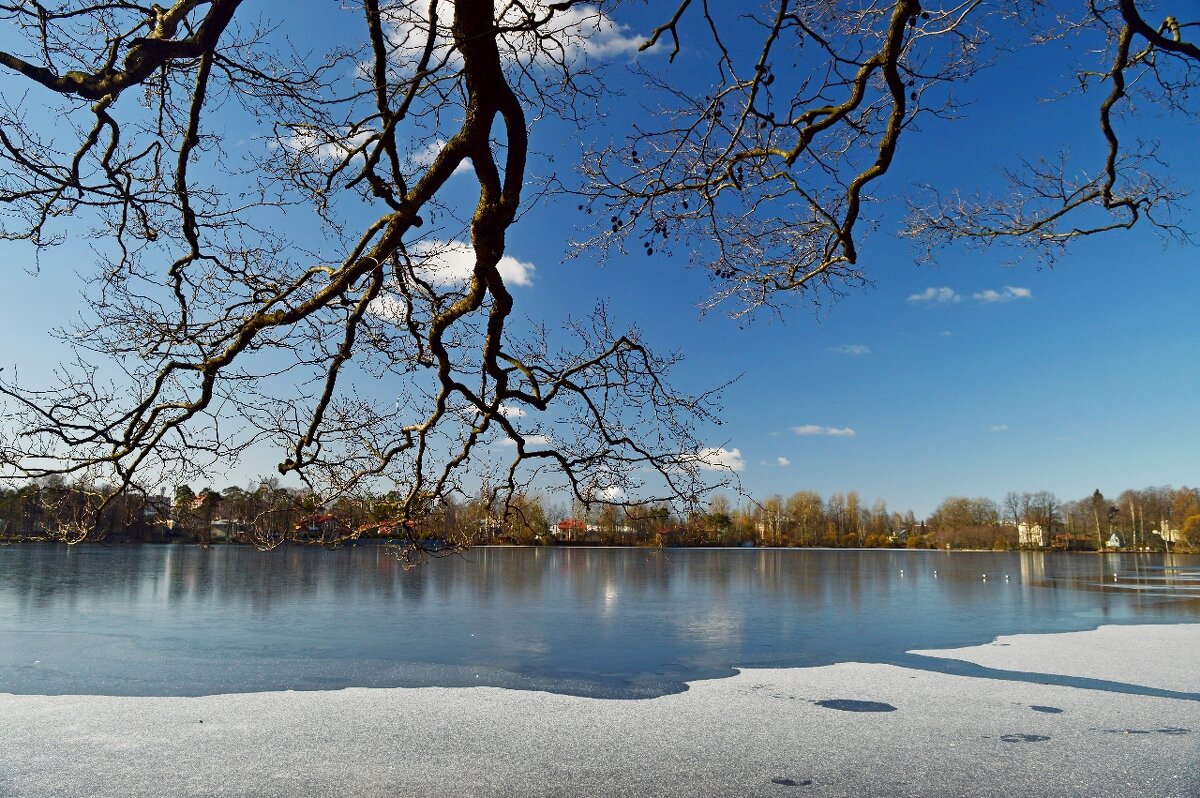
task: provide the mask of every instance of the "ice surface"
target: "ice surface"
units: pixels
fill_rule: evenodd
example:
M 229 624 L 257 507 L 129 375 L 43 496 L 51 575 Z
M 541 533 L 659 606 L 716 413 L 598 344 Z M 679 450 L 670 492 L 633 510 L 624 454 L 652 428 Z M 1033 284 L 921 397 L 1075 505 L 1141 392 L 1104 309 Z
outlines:
M 1052 634 L 1001 636 L 988 645 L 961 649 L 914 651 L 910 653 L 961 660 L 992 668 L 1085 677 L 1183 691 L 1200 692 L 1200 661 L 1194 657 L 1200 646 L 1200 624 L 1140 625 L 1133 629 L 1122 626 L 1104 626 L 1092 631 Z
M 1093 632 L 1004 638 L 994 645 L 937 653 L 1003 670 L 1062 673 L 1175 690 L 1173 697 L 955 675 L 889 665 L 848 663 L 816 668 L 743 671 L 733 678 L 693 683 L 687 692 L 648 700 L 603 700 L 494 688 L 355 689 L 170 698 L 0 695 L 0 796 L 659 796 L 1078 796 L 1182 798 L 1200 797 L 1200 691 L 1194 675 L 1200 658 L 1200 625 L 1105 627 Z M 891 705 L 896 711 L 852 711 L 864 703 Z

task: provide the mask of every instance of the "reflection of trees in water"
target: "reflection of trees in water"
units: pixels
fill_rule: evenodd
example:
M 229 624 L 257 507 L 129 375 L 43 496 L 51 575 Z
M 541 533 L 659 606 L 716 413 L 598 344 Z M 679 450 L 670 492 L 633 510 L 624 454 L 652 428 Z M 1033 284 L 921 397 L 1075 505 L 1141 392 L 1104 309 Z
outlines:
M 403 572 L 394 558 L 379 547 L 364 547 L 360 550 L 330 551 L 307 548 L 264 553 L 248 547 L 138 546 L 67 548 L 55 545 L 28 544 L 7 548 L 0 560 L 0 589 L 19 602 L 29 602 L 36 606 L 65 601 L 69 604 L 83 597 L 128 597 L 130 601 L 201 602 L 215 599 L 222 603 L 262 611 L 269 610 L 272 600 L 312 597 L 326 592 L 334 597 L 361 594 L 388 601 L 395 595 L 398 581 L 408 595 L 419 598 L 410 588 L 421 585 L 421 573 L 406 581 L 396 578 Z
M 154 549 L 139 547 L 119 550 L 85 546 L 73 548 L 54 544 L 24 544 L 5 547 L 0 558 L 0 592 L 20 608 L 44 608 L 61 601 L 70 609 L 77 601 L 100 594 L 136 596 L 145 585 L 154 582 L 156 575 L 150 561 Z
M 1136 597 L 1148 597 L 1157 602 L 1164 594 L 1200 604 L 1200 556 L 1173 553 L 1159 554 L 1133 553 L 1107 553 L 1094 558 L 1090 569 L 1080 568 L 1061 577 L 1070 580 L 1077 589 L 1111 592 L 1133 592 Z
M 620 600 L 643 603 L 703 601 L 715 604 L 765 600 L 780 613 L 879 613 L 944 604 L 952 606 L 1004 606 L 1024 612 L 1051 612 L 1079 599 L 1078 592 L 1103 593 L 1099 606 L 1115 600 L 1139 613 L 1161 613 L 1166 592 L 1200 607 L 1195 573 L 1200 572 L 1199 557 L 1173 554 L 955 553 L 892 551 L 758 550 L 746 551 L 552 548 L 480 548 L 406 569 L 381 547 L 366 545 L 330 551 L 305 547 L 265 553 L 247 547 L 141 546 L 68 548 L 55 545 L 32 544 L 5 548 L 0 557 L 0 595 L 19 608 L 73 607 L 78 601 L 102 599 L 133 604 L 217 604 L 258 614 L 270 613 L 277 602 L 343 604 L 361 611 L 389 607 L 446 606 L 469 599 L 482 605 L 566 602 L 575 610 L 611 603 L 619 591 Z
M 913 648 L 940 648 L 983 643 L 995 635 L 1082 628 L 1104 620 L 1193 620 L 1200 616 L 1200 602 L 1165 601 L 1132 593 L 1096 592 L 1097 571 L 1111 561 L 1093 555 L 817 550 L 679 550 L 482 547 L 407 569 L 381 546 L 364 545 L 331 551 L 304 546 L 263 553 L 247 547 L 146 546 L 117 547 L 31 545 L 0 548 L 0 617 L 15 609 L 4 628 L 50 633 L 36 645 L 78 664 L 77 692 L 124 689 L 126 670 L 168 692 L 183 689 L 214 691 L 367 685 L 470 683 L 483 668 L 504 686 L 541 685 L 599 695 L 615 689 L 648 696 L 688 679 L 726 675 L 730 666 L 789 667 L 843 661 L 884 661 Z M 31 692 L 52 689 L 43 675 L 10 670 Z

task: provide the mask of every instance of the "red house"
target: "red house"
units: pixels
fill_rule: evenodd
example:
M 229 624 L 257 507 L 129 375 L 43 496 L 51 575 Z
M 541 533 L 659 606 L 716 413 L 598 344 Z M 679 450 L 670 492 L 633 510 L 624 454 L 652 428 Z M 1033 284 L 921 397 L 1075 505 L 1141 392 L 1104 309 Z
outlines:
M 557 539 L 569 542 L 579 542 L 585 540 L 588 532 L 587 524 L 583 520 L 567 518 L 559 521 L 555 528 L 554 534 Z

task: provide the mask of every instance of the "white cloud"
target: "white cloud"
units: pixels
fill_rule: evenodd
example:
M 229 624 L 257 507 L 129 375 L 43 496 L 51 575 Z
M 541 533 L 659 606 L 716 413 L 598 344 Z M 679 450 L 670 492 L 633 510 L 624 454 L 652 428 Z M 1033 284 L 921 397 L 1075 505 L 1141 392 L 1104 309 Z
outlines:
M 420 169 L 426 169 L 431 165 L 437 155 L 447 143 L 444 139 L 436 138 L 413 152 L 408 157 L 409 164 Z M 453 176 L 472 171 L 472 163 L 469 157 L 461 161 L 451 174 Z
M 382 294 L 371 300 L 368 306 L 368 313 L 388 323 L 398 326 L 406 325 L 407 317 L 407 306 L 404 300 L 397 296 L 386 294 Z
M 309 128 L 295 128 L 290 136 L 283 137 L 278 141 L 285 149 L 294 154 L 306 153 L 319 162 L 332 164 L 342 160 L 351 152 L 366 144 L 371 137 L 377 134 L 374 130 L 361 130 L 352 134 L 346 133 L 335 139 L 323 134 L 319 136 L 316 130 Z M 355 158 L 362 157 L 355 154 Z
M 1004 303 L 1016 300 L 1025 299 L 1032 299 L 1032 293 L 1030 289 L 1022 287 L 1005 286 L 1000 292 L 992 289 L 988 289 L 972 295 L 973 299 L 980 302 L 989 304 L 994 303 Z
M 910 295 L 906 301 L 911 304 L 944 304 L 957 303 L 961 301 L 961 296 L 952 289 L 948 287 L 930 287 L 919 293 Z
M 850 356 L 861 356 L 870 353 L 870 347 L 862 344 L 845 344 L 839 346 L 829 347 L 829 351 Z
M 499 414 L 508 418 L 519 418 L 523 417 L 527 414 L 525 409 L 519 406 L 501 405 L 499 408 Z
M 990 432 L 1002 432 L 1008 430 L 1007 424 L 995 424 L 990 427 Z
M 473 248 L 468 244 L 457 241 L 426 240 L 413 245 L 408 250 L 414 261 L 414 270 L 419 278 L 440 289 L 463 285 L 468 281 L 474 270 L 475 260 Z M 369 311 L 373 316 L 393 325 L 402 326 L 407 322 L 407 303 L 394 288 L 386 289 L 369 304 Z M 508 286 L 530 286 L 535 267 L 531 264 L 506 255 L 499 260 L 498 269 L 501 277 Z M 501 413 L 515 419 L 524 414 L 520 407 L 502 408 Z
M 857 432 L 853 429 L 848 427 L 839 428 L 812 424 L 796 426 L 791 427 L 791 431 L 797 435 L 804 436 L 823 436 L 846 437 L 855 437 Z
M 624 489 L 619 486 L 610 486 L 600 490 L 597 497 L 603 501 L 614 502 L 623 501 L 626 497 Z
M 292 129 L 292 134 L 270 143 L 270 147 L 281 147 L 294 155 L 306 154 L 322 164 L 333 165 L 344 159 L 350 152 L 355 152 L 354 160 L 360 159 L 363 154 L 357 151 L 364 145 L 368 145 L 373 137 L 378 135 L 378 130 L 362 129 L 352 134 L 344 132 L 334 136 L 314 128 L 298 127 Z M 406 159 L 408 166 L 416 170 L 423 170 L 429 167 L 447 142 L 441 138 L 434 138 L 410 153 Z M 472 171 L 472 163 L 469 157 L 458 163 L 451 176 Z M 371 144 L 367 152 L 375 145 Z
M 537 434 L 527 434 L 522 436 L 524 439 L 526 447 L 532 446 L 547 445 L 551 444 L 552 440 L 548 436 Z M 503 446 L 510 446 L 515 447 L 516 443 L 511 439 L 507 437 L 498 442 Z
M 471 244 L 458 241 L 425 240 L 412 246 L 409 251 L 420 264 L 416 269 L 419 276 L 433 284 L 442 287 L 466 283 L 474 271 L 475 254 Z M 500 275 L 509 286 L 530 286 L 534 265 L 506 255 L 499 260 L 498 268 Z
M 791 466 L 791 462 L 788 458 L 780 456 L 776 460 L 778 466 L 783 467 Z
M 549 0 L 532 0 L 516 4 L 508 0 L 494 0 L 500 26 L 509 29 L 502 35 L 501 56 L 505 60 L 550 67 L 564 62 L 568 65 L 582 57 L 604 59 L 622 56 L 635 56 L 647 37 L 634 32 L 594 6 L 578 5 L 551 11 Z M 406 3 L 393 5 L 384 11 L 389 42 L 397 51 L 397 60 L 414 65 L 426 45 L 429 30 L 426 3 L 411 5 Z M 451 40 L 447 21 L 454 17 L 451 0 L 437 0 L 438 32 L 434 47 L 434 61 L 446 60 L 455 67 L 462 61 L 457 52 L 450 52 Z M 527 26 L 530 19 L 549 20 L 534 33 L 519 29 Z
M 606 58 L 623 55 L 634 56 L 647 37 L 634 33 L 626 26 L 616 22 L 608 15 L 588 6 L 574 6 L 556 15 L 553 21 L 570 36 L 569 43 L 569 54 L 581 53 L 600 58 Z
M 707 447 L 699 451 L 695 456 L 695 460 L 701 470 L 726 470 L 738 472 L 744 469 L 745 463 L 740 449 L 736 448 L 730 450 L 720 447 Z

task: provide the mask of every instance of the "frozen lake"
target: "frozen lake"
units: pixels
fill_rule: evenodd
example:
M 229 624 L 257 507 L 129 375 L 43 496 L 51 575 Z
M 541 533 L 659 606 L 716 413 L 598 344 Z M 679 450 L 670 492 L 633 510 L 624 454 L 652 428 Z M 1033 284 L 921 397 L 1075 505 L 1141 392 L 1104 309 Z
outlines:
M 148 546 L 74 547 L 34 544 L 0 547 L 0 693 L 179 696 L 296 689 L 489 685 L 609 698 L 649 697 L 680 691 L 685 681 L 730 675 L 735 667 L 815 666 L 849 661 L 903 665 L 913 662 L 907 650 L 981 645 L 1002 634 L 1083 630 L 1103 624 L 1200 622 L 1200 556 L 1149 554 L 974 553 L 891 550 L 669 550 L 557 548 L 479 548 L 405 571 L 383 547 L 364 545 L 337 550 L 294 548 L 267 553 L 240 547 Z

